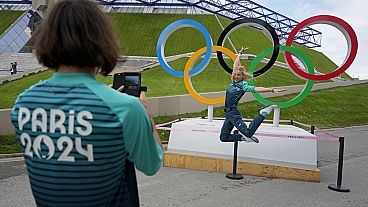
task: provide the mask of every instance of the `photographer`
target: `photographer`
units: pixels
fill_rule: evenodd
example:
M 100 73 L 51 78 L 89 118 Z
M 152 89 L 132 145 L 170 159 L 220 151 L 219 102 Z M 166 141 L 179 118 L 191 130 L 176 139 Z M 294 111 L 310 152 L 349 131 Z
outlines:
M 17 138 L 24 151 L 24 157 L 34 198 L 38 206 L 138 206 L 138 195 L 134 195 L 136 189 L 135 176 L 127 167 L 129 163 L 133 163 L 137 169 L 148 175 L 154 175 L 159 169 L 162 162 L 162 152 L 160 140 L 150 113 L 144 93 L 138 98 L 117 91 L 97 81 L 94 77 L 99 73 L 106 76 L 114 69 L 118 56 L 118 46 L 117 39 L 107 15 L 100 10 L 95 2 L 87 0 L 61 0 L 53 6 L 48 15 L 33 35 L 31 43 L 39 63 L 56 71 L 50 79 L 37 83 L 19 96 L 16 102 L 11 115 Z

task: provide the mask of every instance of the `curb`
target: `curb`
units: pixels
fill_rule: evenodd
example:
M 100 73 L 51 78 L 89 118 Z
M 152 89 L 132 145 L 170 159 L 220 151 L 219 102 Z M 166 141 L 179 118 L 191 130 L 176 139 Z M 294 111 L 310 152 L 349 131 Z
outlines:
M 22 157 L 23 155 L 23 153 L 11 153 L 7 154 L 0 154 L 0 159 L 12 158 L 17 157 Z M 168 141 L 162 141 L 163 150 L 166 151 L 167 149 L 167 147 Z
M 22 157 L 23 155 L 23 153 L 12 153 L 8 154 L 0 154 L 0 159 L 3 159 L 17 157 Z
M 315 131 L 325 131 L 334 130 L 349 129 L 364 127 L 368 127 L 368 125 L 357 125 L 353 126 L 344 127 L 330 128 L 320 128 Z

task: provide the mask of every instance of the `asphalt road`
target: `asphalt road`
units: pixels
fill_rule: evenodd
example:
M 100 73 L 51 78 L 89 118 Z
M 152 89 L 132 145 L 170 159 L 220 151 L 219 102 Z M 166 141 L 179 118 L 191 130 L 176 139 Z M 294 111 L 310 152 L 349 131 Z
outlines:
M 225 207 L 229 206 L 236 207 L 252 206 L 257 207 L 276 207 L 280 206 L 301 207 L 307 206 L 330 207 L 344 207 L 349 206 L 368 207 L 368 126 L 348 128 L 324 131 L 339 136 L 345 136 L 345 150 L 343 180 L 343 185 L 351 189 L 351 193 L 340 193 L 332 191 L 327 188 L 328 184 L 336 184 L 338 151 L 338 141 L 318 141 L 318 152 L 319 168 L 321 172 L 321 183 L 314 183 L 249 176 L 244 176 L 243 180 L 237 181 L 226 179 L 224 173 L 211 173 L 202 171 L 168 168 L 164 167 L 154 176 L 148 177 L 138 173 L 138 178 L 141 206 L 148 207 L 185 207 L 189 206 L 200 207 Z M 23 159 L 19 158 L 0 159 L 0 207 L 35 206 L 29 185 Z M 318 136 L 323 132 L 316 132 Z

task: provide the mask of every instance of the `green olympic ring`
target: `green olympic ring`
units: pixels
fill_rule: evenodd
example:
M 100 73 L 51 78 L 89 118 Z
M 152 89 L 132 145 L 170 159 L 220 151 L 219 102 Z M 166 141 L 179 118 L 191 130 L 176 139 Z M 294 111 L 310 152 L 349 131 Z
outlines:
M 259 93 L 253 92 L 254 97 L 261 103 L 265 105 L 268 105 L 275 104 L 280 108 L 285 108 L 290 107 L 302 101 L 309 93 L 312 89 L 314 82 L 314 81 L 308 79 L 306 84 L 304 88 L 300 94 L 296 97 L 291 100 L 284 102 L 273 102 L 268 100 L 260 95 Z M 288 46 L 280 46 L 280 51 L 287 51 L 292 53 L 296 55 L 301 58 L 302 61 L 306 64 L 309 74 L 314 74 L 314 68 L 312 63 L 308 56 L 299 50 L 294 47 Z M 252 62 L 249 68 L 248 73 L 253 74 L 259 62 L 269 54 L 272 54 L 273 50 L 273 48 L 268 48 L 258 55 Z M 254 80 L 252 79 L 248 81 L 249 85 L 254 86 Z

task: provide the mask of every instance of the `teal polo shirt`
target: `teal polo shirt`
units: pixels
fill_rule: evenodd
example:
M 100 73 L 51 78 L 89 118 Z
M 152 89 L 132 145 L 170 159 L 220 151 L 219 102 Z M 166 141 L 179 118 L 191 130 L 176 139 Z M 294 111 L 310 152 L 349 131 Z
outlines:
M 25 161 L 33 194 L 38 206 L 133 206 L 125 173 L 127 160 L 133 162 L 137 169 L 148 175 L 154 175 L 159 169 L 162 162 L 162 150 L 154 137 L 151 122 L 144 107 L 137 98 L 119 92 L 95 80 L 94 76 L 84 73 L 54 73 L 53 77 L 32 86 L 18 97 L 11 114 L 12 122 L 16 129 L 16 137 L 24 152 Z
M 254 92 L 254 90 L 255 86 L 250 86 L 246 81 L 240 80 L 242 81 L 236 82 L 233 81 L 229 86 L 226 92 L 225 107 L 225 109 L 236 108 L 237 108 L 239 102 L 243 95 L 247 92 Z

